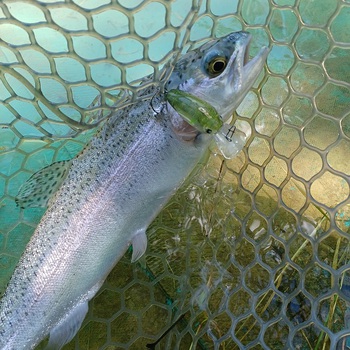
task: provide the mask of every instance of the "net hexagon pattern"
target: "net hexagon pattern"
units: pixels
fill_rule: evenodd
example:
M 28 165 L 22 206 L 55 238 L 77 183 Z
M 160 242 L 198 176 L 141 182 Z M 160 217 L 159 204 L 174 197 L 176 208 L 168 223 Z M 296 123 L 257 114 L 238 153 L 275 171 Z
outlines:
M 350 343 L 350 291 L 349 238 L 350 217 L 349 182 L 350 168 L 347 158 L 350 148 L 350 2 L 338 0 L 311 1 L 307 0 L 203 1 L 197 14 L 197 3 L 187 1 L 95 0 L 47 1 L 3 1 L 0 7 L 0 100 L 0 187 L 2 196 L 0 211 L 0 274 L 2 290 L 43 211 L 38 209 L 21 210 L 15 207 L 14 198 L 20 185 L 34 172 L 53 161 L 70 158 L 79 152 L 99 122 L 108 116 L 112 108 L 123 104 L 126 96 L 137 95 L 137 80 L 151 73 L 156 75 L 150 83 L 159 84 L 166 62 L 171 62 L 181 50 L 212 36 L 221 36 L 231 31 L 244 29 L 252 33 L 251 55 L 263 45 L 272 46 L 265 71 L 233 116 L 237 126 L 248 135 L 246 147 L 232 160 L 224 160 L 214 148 L 207 164 L 181 189 L 148 230 L 149 246 L 146 256 L 139 264 L 131 265 L 129 255 L 120 261 L 90 305 L 90 311 L 78 335 L 65 349 L 140 349 L 158 340 L 157 349 L 345 349 Z M 176 322 L 175 326 L 161 339 L 162 334 Z

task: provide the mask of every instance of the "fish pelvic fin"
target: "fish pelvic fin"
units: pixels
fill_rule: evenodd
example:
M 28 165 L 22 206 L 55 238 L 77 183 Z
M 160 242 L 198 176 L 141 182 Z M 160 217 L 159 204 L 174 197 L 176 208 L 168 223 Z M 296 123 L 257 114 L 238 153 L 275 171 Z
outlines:
M 141 258 L 142 256 L 145 252 L 147 248 L 147 240 L 146 231 L 145 229 L 141 229 L 137 231 L 132 240 L 132 246 L 133 250 L 132 255 L 131 262 L 134 262 Z

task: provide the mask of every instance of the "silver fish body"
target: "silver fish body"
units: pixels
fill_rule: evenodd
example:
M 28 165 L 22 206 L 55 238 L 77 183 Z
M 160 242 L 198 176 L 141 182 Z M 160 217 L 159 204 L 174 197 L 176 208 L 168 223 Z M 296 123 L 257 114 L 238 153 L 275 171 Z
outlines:
M 70 162 L 63 164 L 67 171 L 61 175 L 63 181 L 48 203 L 48 208 L 20 260 L 0 304 L 0 350 L 32 349 L 50 333 L 49 349 L 59 349 L 73 337 L 79 329 L 88 309 L 88 302 L 98 291 L 108 274 L 132 243 L 134 262 L 145 252 L 147 241 L 145 233 L 148 226 L 204 155 L 213 135 L 200 134 L 184 121 L 169 104 L 159 103 L 160 112 L 156 114 L 148 101 L 141 101 L 116 113 L 103 127 L 81 154 Z M 246 93 L 263 67 L 267 53 L 266 48 L 248 64 L 244 58 L 244 52 L 249 42 L 248 33 L 240 32 L 216 41 L 184 56 L 176 66 L 167 86 L 173 88 L 179 87 L 203 98 L 202 80 L 207 82 L 208 93 L 215 93 L 214 80 L 220 78 L 217 91 L 226 77 L 230 80 L 234 69 L 239 77 L 248 79 L 239 89 Z M 224 48 L 228 64 L 221 74 L 206 80 L 205 73 L 197 73 L 196 77 L 187 75 L 184 66 L 189 67 L 195 63 L 200 68 L 205 53 Z M 212 104 L 220 112 L 235 109 L 240 102 L 222 98 Z M 230 60 L 233 55 L 242 60 L 242 67 L 236 68 Z M 241 77 L 243 62 L 250 66 L 249 73 Z M 238 101 L 244 98 L 237 91 Z
M 95 139 L 92 143 L 72 164 L 66 180 L 57 192 L 25 252 L 10 284 L 3 305 L 8 311 L 1 315 L 2 326 L 6 326 L 4 334 L 10 334 L 13 339 L 3 348 L 18 349 L 24 344 L 35 344 L 43 338 L 54 324 L 69 312 L 72 305 L 86 302 L 95 294 L 110 271 L 138 234 L 143 235 L 147 227 L 174 190 L 186 176 L 203 152 L 202 144 L 195 147 L 184 142 L 169 132 L 170 126 L 163 116 L 149 118 L 146 112 L 138 115 L 131 115 L 138 109 L 133 109 L 127 120 L 117 121 L 113 127 L 113 137 L 107 139 L 107 145 L 103 141 L 103 137 Z M 145 106 L 141 103 L 140 107 L 145 111 Z

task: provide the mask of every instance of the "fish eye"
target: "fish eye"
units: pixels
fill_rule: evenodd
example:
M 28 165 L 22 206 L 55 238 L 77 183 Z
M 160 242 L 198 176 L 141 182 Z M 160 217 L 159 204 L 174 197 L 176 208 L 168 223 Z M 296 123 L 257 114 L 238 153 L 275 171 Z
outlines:
M 207 129 L 206 132 L 206 133 L 211 134 L 212 132 L 212 130 L 211 129 Z
M 208 65 L 207 70 L 210 75 L 214 77 L 219 75 L 223 72 L 226 67 L 227 63 L 227 61 L 226 57 L 220 56 L 218 56 L 209 61 Z

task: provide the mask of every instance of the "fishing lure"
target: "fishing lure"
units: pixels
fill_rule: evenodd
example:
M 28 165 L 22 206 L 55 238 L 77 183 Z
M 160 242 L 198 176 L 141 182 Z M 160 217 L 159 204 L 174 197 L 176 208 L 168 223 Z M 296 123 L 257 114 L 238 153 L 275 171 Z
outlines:
M 187 92 L 175 89 L 173 89 L 165 93 L 165 98 L 169 103 L 188 123 L 199 131 L 199 132 L 214 133 L 216 143 L 223 156 L 227 159 L 231 159 L 244 147 L 246 139 L 246 135 L 235 127 L 223 123 L 221 117 L 213 106 L 197 97 Z
M 165 98 L 169 103 L 181 116 L 187 122 L 192 126 L 202 133 L 216 133 L 220 130 L 223 125 L 223 122 L 221 117 L 213 106 L 197 97 L 187 92 L 176 89 L 173 89 L 165 93 Z

